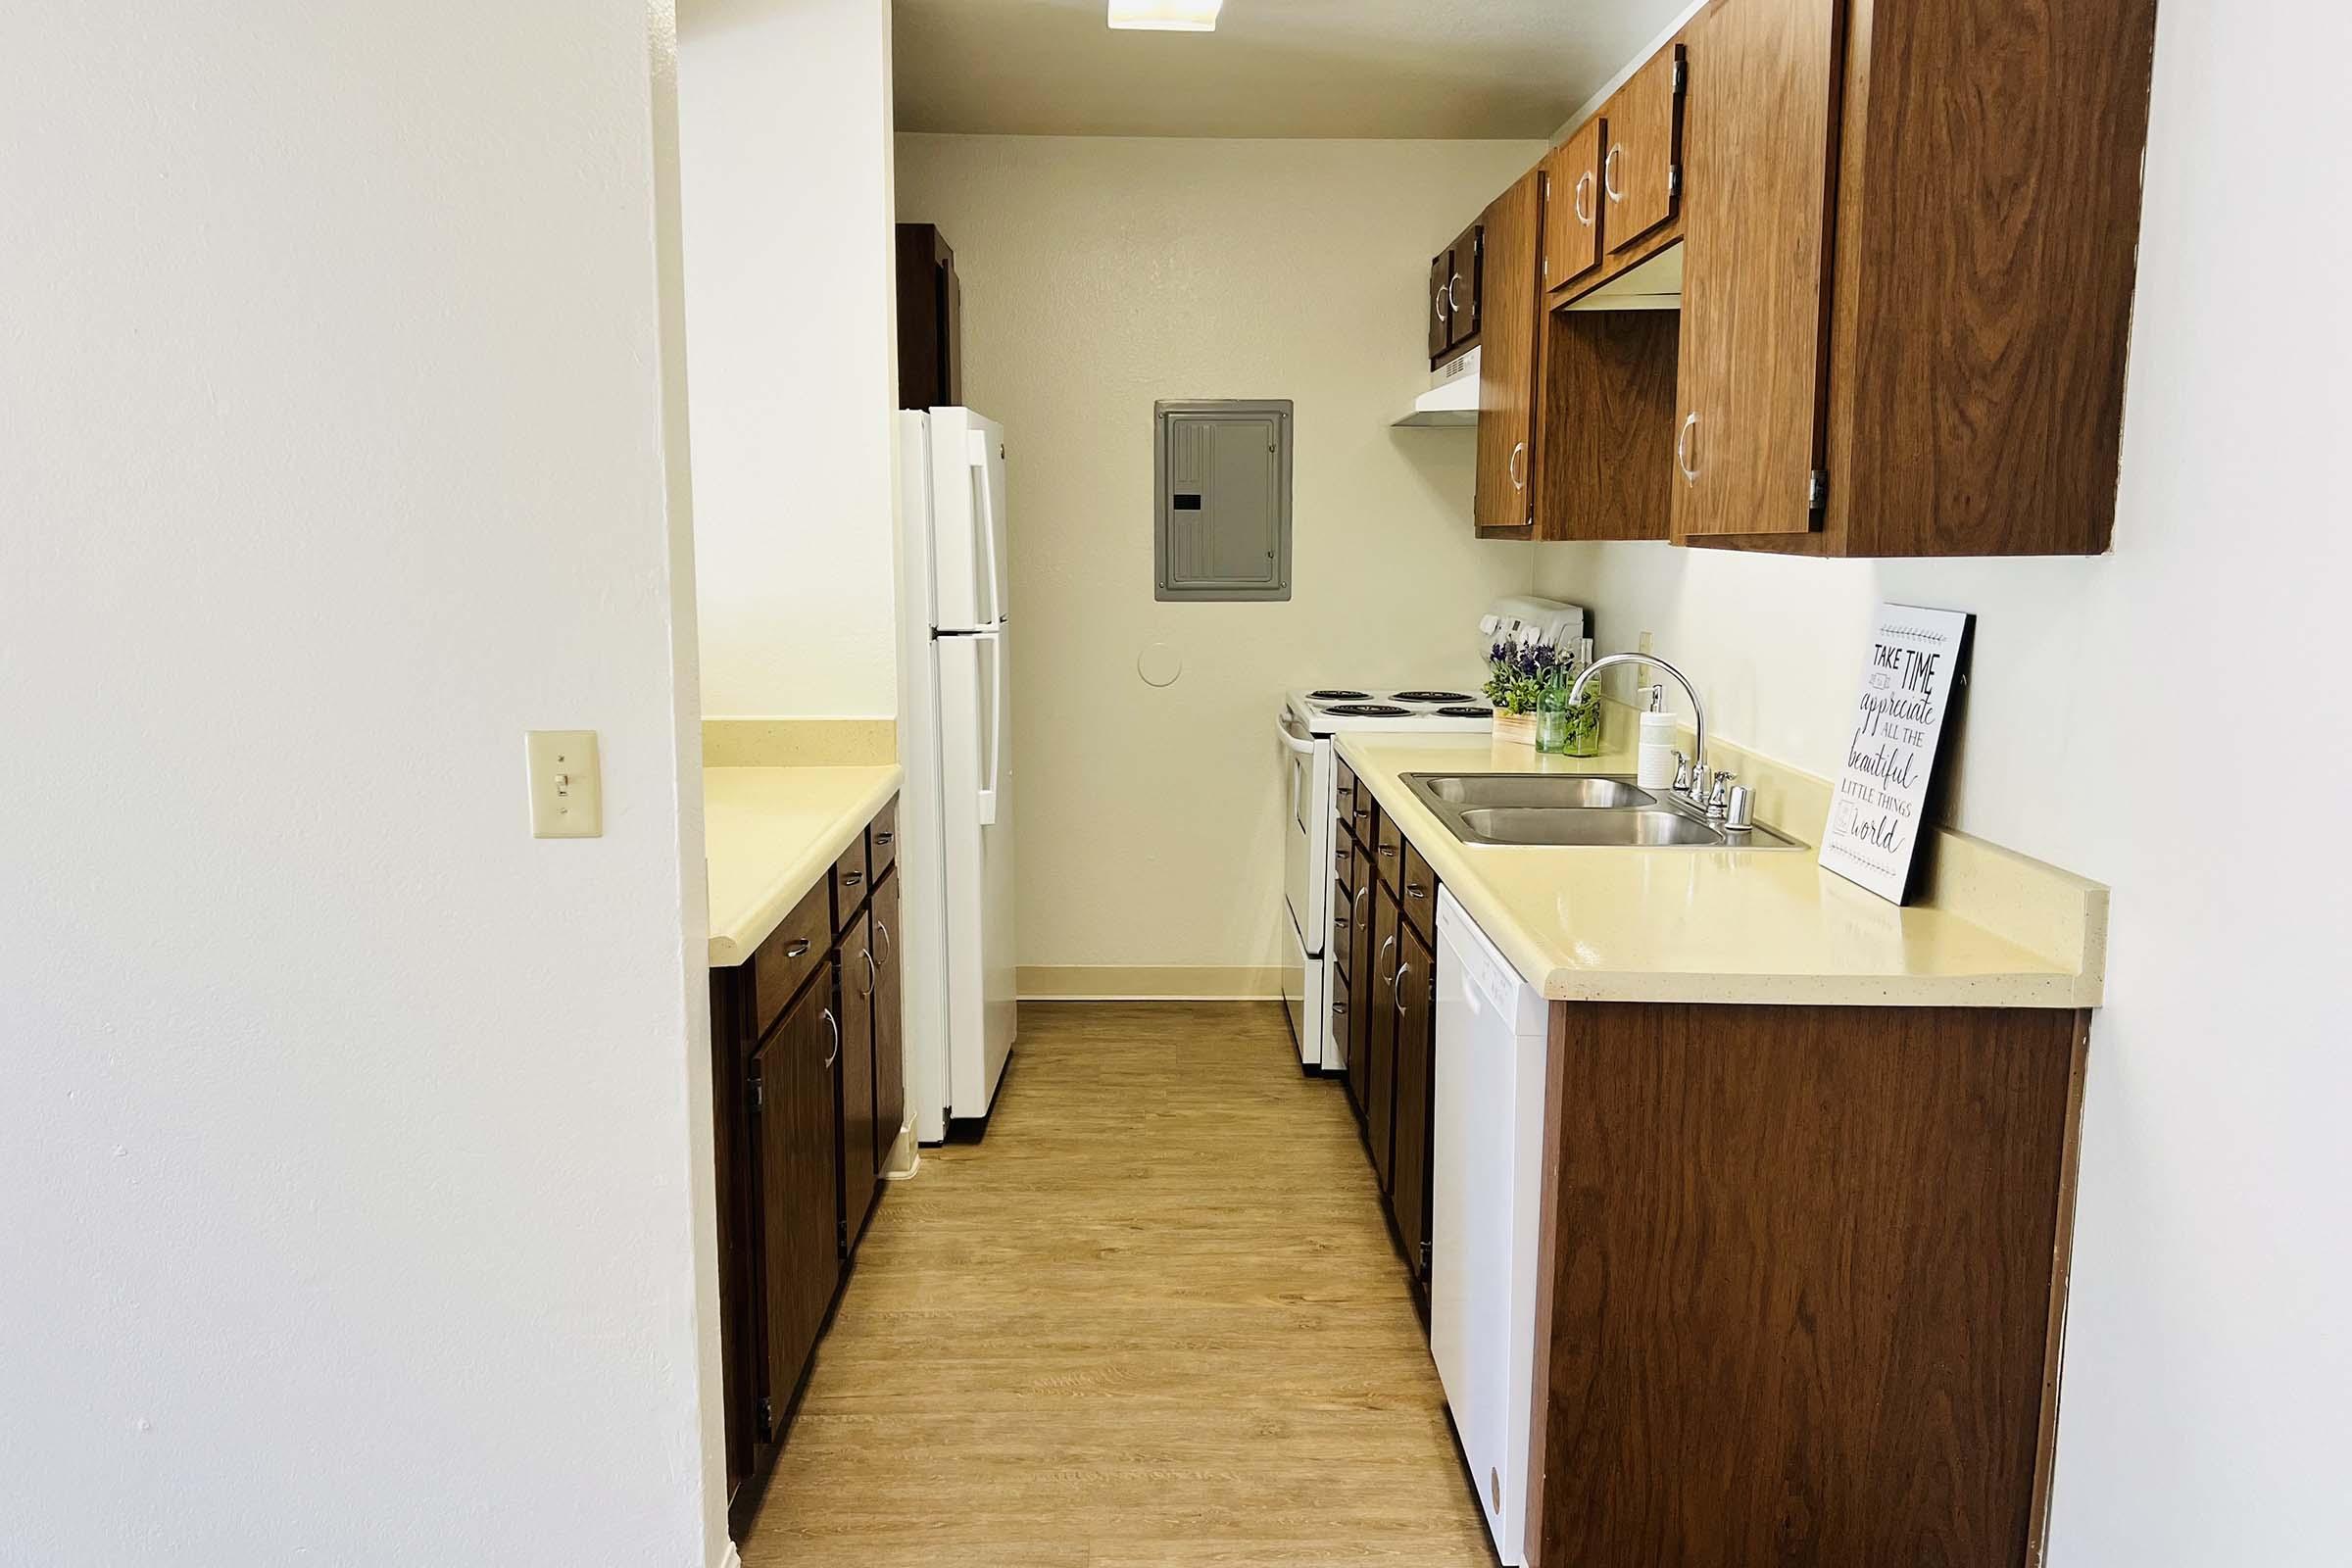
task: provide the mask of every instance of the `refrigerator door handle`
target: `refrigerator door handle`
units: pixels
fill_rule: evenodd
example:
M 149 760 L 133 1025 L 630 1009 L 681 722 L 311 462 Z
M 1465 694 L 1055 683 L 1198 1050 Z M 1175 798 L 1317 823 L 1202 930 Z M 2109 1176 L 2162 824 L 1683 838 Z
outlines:
M 995 630 L 971 633 L 974 641 L 988 643 L 992 671 L 986 785 L 978 791 L 977 821 L 981 827 L 995 826 L 998 820 L 998 799 L 1001 782 L 1004 742 L 1004 720 L 1005 681 L 1005 652 L 1001 633 Z
M 994 480 L 990 436 L 986 430 L 975 430 L 968 433 L 968 458 L 977 481 L 982 552 L 987 564 L 989 599 L 985 613 L 978 618 L 984 621 L 999 620 L 1004 616 L 1003 585 L 1000 579 L 998 526 L 993 498 Z

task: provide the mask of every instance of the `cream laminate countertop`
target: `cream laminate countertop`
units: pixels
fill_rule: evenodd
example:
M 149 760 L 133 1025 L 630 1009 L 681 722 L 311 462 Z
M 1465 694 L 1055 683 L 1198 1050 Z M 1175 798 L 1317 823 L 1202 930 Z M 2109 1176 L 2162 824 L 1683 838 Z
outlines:
M 742 963 L 778 925 L 903 784 L 903 770 L 896 764 L 853 766 L 725 766 L 705 768 L 706 852 L 710 915 L 709 963 L 716 968 Z
M 2097 929 L 2069 934 L 2062 953 L 2039 954 L 1935 901 L 1897 907 L 1817 865 L 1817 849 L 1791 850 L 1473 846 L 1462 843 L 1402 782 L 1408 772 L 1632 773 L 1632 759 L 1621 749 L 1593 759 L 1544 758 L 1529 748 L 1477 737 L 1342 735 L 1338 753 L 1429 862 L 1439 879 L 1526 980 L 1551 1000 L 1878 1005 L 2090 1006 L 2101 999 L 2095 957 L 2104 952 L 2105 890 L 2056 869 L 2013 857 L 2024 870 L 2006 883 L 2004 898 L 2029 897 Z M 1964 895 L 1975 879 L 1953 878 Z

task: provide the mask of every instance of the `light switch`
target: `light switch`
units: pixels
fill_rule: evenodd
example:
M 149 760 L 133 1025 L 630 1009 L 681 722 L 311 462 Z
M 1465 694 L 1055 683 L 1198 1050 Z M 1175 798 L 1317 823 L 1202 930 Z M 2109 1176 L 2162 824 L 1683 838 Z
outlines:
M 526 731 L 526 754 L 533 837 L 544 838 L 601 837 L 601 774 L 596 731 L 591 730 Z

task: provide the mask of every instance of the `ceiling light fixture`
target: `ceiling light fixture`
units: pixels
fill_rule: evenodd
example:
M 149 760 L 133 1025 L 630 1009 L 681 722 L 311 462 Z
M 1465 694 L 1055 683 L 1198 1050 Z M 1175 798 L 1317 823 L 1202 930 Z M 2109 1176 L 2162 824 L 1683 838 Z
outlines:
M 1113 29 L 1203 32 L 1214 31 L 1223 0 L 1108 0 L 1108 25 Z

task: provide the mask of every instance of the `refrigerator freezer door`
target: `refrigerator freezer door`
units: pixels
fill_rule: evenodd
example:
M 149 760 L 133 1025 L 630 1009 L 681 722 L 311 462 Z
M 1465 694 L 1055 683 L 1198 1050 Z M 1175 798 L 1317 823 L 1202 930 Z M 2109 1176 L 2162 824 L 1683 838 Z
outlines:
M 942 631 L 983 629 L 1001 624 L 1007 617 L 1007 528 L 1003 430 L 965 408 L 930 410 L 930 477 L 934 625 Z
M 1016 1034 L 1017 1010 L 1013 941 L 1014 841 L 1007 638 L 1002 631 L 941 636 L 936 641 L 939 675 L 950 1113 L 959 1119 L 986 1115 Z
M 900 817 L 903 910 L 906 1092 L 919 1142 L 936 1145 L 946 1137 L 950 1096 L 946 895 L 940 672 L 937 641 L 933 640 L 933 511 L 931 491 L 931 416 L 913 411 L 898 416 L 902 545 L 900 749 L 906 774 Z

